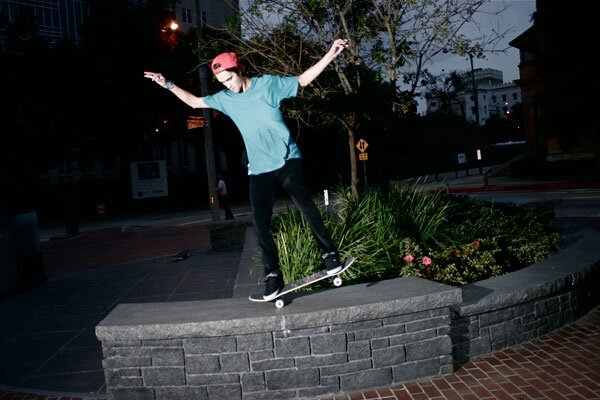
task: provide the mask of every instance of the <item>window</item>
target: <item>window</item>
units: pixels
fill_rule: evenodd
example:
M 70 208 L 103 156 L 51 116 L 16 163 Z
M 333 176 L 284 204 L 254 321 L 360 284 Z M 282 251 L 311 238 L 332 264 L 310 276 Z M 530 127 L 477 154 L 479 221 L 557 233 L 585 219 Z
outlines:
M 513 100 L 517 100 L 517 93 L 515 92 L 511 94 L 513 95 L 512 96 Z
M 507 96 L 508 95 L 504 94 L 502 96 L 502 101 L 505 102 L 506 102 L 507 98 Z
M 188 8 L 182 8 L 182 21 L 185 23 L 192 24 L 192 10 Z
M 497 97 L 498 96 L 494 95 L 492 97 L 492 102 L 495 103 L 497 102 Z

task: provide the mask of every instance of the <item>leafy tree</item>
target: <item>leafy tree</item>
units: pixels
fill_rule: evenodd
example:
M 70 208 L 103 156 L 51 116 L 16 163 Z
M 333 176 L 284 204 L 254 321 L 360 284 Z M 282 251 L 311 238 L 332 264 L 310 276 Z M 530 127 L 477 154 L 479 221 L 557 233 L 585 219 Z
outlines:
M 239 53 L 246 59 L 258 58 L 269 61 L 259 66 L 278 73 L 297 73 L 318 59 L 335 38 L 344 37 L 351 40 L 351 45 L 333 64 L 337 85 L 330 85 L 330 81 L 320 79 L 309 92 L 323 99 L 339 99 L 341 93 L 352 98 L 354 108 L 331 115 L 348 135 L 352 175 L 351 184 L 354 195 L 358 197 L 354 143 L 354 136 L 360 133 L 369 117 L 362 111 L 366 101 L 358 95 L 374 82 L 363 77 L 362 71 L 376 71 L 379 82 L 386 83 L 387 92 L 377 100 L 379 115 L 385 122 L 384 126 L 387 136 L 398 130 L 398 118 L 416 112 L 415 99 L 426 71 L 425 66 L 437 55 L 448 51 L 462 55 L 474 49 L 492 48 L 501 36 L 501 32 L 493 32 L 492 35 L 469 38 L 462 33 L 467 26 L 476 26 L 474 16 L 488 0 L 456 0 L 441 2 L 433 0 L 400 1 L 396 0 L 249 0 L 247 8 L 242 10 L 240 23 L 245 36 L 235 36 L 223 46 Z
M 441 103 L 438 108 L 439 112 L 453 114 L 453 105 L 459 106 L 461 116 L 466 120 L 465 105 L 460 94 L 465 92 L 467 86 L 463 74 L 453 71 L 446 75 L 444 74 L 436 76 L 426 73 L 427 78 L 422 80 L 427 89 L 425 96 L 427 100 L 435 99 Z

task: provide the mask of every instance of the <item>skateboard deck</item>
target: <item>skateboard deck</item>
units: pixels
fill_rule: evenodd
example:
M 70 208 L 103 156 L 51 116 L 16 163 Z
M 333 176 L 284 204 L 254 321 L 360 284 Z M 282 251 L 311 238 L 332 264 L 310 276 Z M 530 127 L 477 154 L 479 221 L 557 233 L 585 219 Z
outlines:
M 345 259 L 343 267 L 338 273 L 331 275 L 327 274 L 325 269 L 285 285 L 278 295 L 274 298 L 270 300 L 265 300 L 262 293 L 253 294 L 249 296 L 249 300 L 256 302 L 272 302 L 274 301 L 277 308 L 282 308 L 285 304 L 283 296 L 304 287 L 328 278 L 332 279 L 335 286 L 342 286 L 342 278 L 339 276 L 352 265 L 355 259 L 351 256 Z
M 173 262 L 182 261 L 191 256 L 191 252 L 189 249 L 185 249 L 172 256 L 172 260 Z

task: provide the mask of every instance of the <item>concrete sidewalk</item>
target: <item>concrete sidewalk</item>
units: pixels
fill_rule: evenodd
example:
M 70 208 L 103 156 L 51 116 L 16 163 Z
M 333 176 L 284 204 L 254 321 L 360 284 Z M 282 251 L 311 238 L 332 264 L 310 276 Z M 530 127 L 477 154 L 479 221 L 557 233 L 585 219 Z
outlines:
M 210 247 L 206 214 L 200 212 L 192 215 L 174 214 L 108 221 L 103 224 L 93 221 L 81 228 L 82 235 L 61 238 L 59 226 L 41 230 L 44 258 L 50 280 L 40 286 L 0 303 L 0 353 L 3 359 L 0 365 L 0 400 L 25 399 L 106 399 L 100 342 L 95 337 L 94 328 L 117 304 L 125 302 L 156 302 L 224 298 L 235 296 L 236 282 L 244 282 L 237 270 L 242 266 L 248 268 L 241 251 L 212 251 Z M 335 397 L 347 399 L 404 399 L 497 398 L 518 399 L 541 398 L 600 398 L 600 341 L 596 327 L 600 325 L 600 312 L 597 308 L 583 319 L 530 343 L 471 361 L 449 376 Z M 455 177 L 451 174 L 442 180 L 429 183 L 432 187 L 471 188 L 481 187 L 481 178 L 472 170 L 470 176 Z M 487 185 L 523 186 L 531 187 L 535 181 L 490 178 Z M 596 190 L 596 181 L 584 183 L 555 180 L 546 185 L 578 184 L 577 189 Z M 192 257 L 180 262 L 173 262 L 171 256 L 183 248 L 192 250 Z M 575 209 L 568 217 L 585 219 L 600 214 L 600 209 L 585 210 L 585 214 L 578 214 Z M 237 218 L 247 218 L 247 208 L 234 209 Z

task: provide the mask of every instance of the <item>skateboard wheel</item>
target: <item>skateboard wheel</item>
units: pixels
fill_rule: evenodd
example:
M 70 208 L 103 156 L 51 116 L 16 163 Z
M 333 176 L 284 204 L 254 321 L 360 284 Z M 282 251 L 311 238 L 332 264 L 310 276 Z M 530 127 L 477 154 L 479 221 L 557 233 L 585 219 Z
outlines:
M 334 286 L 338 287 L 342 285 L 342 278 L 338 276 L 334 278 L 333 281 Z
M 277 301 L 276 299 L 275 305 L 277 308 L 281 308 L 284 307 L 285 304 L 283 299 L 278 299 Z

